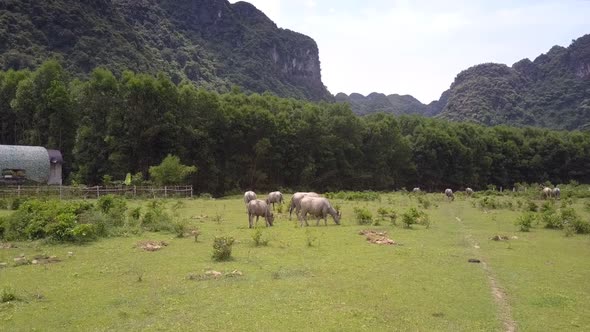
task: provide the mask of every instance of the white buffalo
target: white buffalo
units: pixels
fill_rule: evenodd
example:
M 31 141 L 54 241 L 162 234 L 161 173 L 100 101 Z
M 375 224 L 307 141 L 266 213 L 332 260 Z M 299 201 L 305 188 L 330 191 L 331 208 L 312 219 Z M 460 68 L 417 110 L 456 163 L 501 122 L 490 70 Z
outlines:
M 327 198 L 319 197 L 306 196 L 302 198 L 300 203 L 301 209 L 299 217 L 301 226 L 303 226 L 303 221 L 308 227 L 307 216 L 308 213 L 313 216 L 317 218 L 316 226 L 317 224 L 319 227 L 319 222 L 323 217 L 325 225 L 327 225 L 327 214 L 331 215 L 335 223 L 339 225 L 340 223 L 341 213 L 333 208 Z
M 559 199 L 560 199 L 560 189 L 557 187 L 556 187 L 552 190 L 552 194 L 554 198 Z
M 552 197 L 553 191 L 552 189 L 548 187 L 544 187 L 542 190 L 542 195 L 544 199 L 547 199 Z
M 454 200 L 455 198 L 453 192 L 450 188 L 447 188 L 444 193 L 445 193 L 446 197 L 450 200 Z
M 246 191 L 244 195 L 244 200 L 245 204 L 248 204 L 251 200 L 255 200 L 257 197 L 255 192 L 251 191 Z
M 263 200 L 254 199 L 248 202 L 247 206 L 249 222 L 249 228 L 253 228 L 253 220 L 256 216 L 256 224 L 260 216 L 264 217 L 266 222 L 266 227 L 272 226 L 274 221 L 274 216 L 270 209 L 269 205 Z
M 297 218 L 298 216 L 299 218 L 299 213 L 301 208 L 300 204 L 302 199 L 307 196 L 315 197 L 319 197 L 318 193 L 312 192 L 297 192 L 292 195 L 290 206 L 289 209 L 289 219 L 291 220 L 292 211 L 295 210 Z
M 473 195 L 474 191 L 472 188 L 468 187 L 467 189 L 466 187 L 466 193 L 468 197 L 469 195 L 469 197 Z
M 274 211 L 274 204 L 277 203 L 282 204 L 283 200 L 283 196 L 281 192 L 280 191 L 277 191 L 269 193 L 267 200 L 268 203 L 272 204 L 273 209 Z

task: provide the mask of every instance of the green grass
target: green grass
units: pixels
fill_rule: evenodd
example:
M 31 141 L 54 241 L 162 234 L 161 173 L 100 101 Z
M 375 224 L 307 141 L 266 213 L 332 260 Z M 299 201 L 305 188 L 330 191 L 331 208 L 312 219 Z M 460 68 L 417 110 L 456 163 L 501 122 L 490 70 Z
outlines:
M 186 200 L 177 213 L 190 219 L 190 227 L 198 227 L 201 232 L 197 243 L 193 238 L 175 238 L 173 234 L 145 233 L 137 237 L 103 239 L 87 245 L 46 245 L 40 242 L 22 242 L 17 249 L 0 249 L 0 262 L 11 262 L 21 253 L 30 256 L 43 253 L 64 259 L 61 263 L 0 268 L 0 287 L 14 291 L 19 300 L 0 304 L 0 330 L 13 331 L 45 330 L 90 331 L 118 330 L 271 331 L 357 331 L 361 330 L 406 331 L 502 331 L 502 322 L 491 293 L 487 275 L 481 264 L 467 263 L 468 258 L 479 258 L 486 262 L 497 281 L 506 291 L 513 318 L 520 330 L 590 330 L 590 262 L 587 258 L 590 247 L 590 237 L 578 235 L 567 239 L 562 232 L 535 227 L 528 233 L 517 232 L 514 221 L 521 212 L 504 209 L 484 211 L 473 207 L 470 200 L 459 198 L 450 204 L 440 195 L 426 195 L 434 204 L 426 210 L 432 222 L 429 230 L 419 224 L 408 230 L 384 221 L 381 226 L 358 226 L 354 218 L 353 207 L 367 207 L 375 216 L 379 207 L 393 208 L 399 215 L 420 202 L 403 194 L 386 194 L 378 202 L 331 200 L 343 210 L 342 226 L 336 226 L 330 218 L 327 226 L 312 226 L 302 229 L 284 213 L 277 216 L 274 228 L 263 229 L 263 237 L 271 240 L 268 246 L 255 247 L 241 196 L 212 200 Z M 231 261 L 218 263 L 211 260 L 213 237 L 227 235 L 236 238 Z M 357 231 L 368 228 L 386 230 L 399 246 L 381 246 L 368 243 Z M 210 269 L 222 272 L 241 271 L 241 277 L 189 281 L 189 274 L 201 275 Z M 157 252 L 146 252 L 134 247 L 137 242 L 144 239 L 168 241 L 170 245 Z M 517 240 L 495 242 L 488 239 L 496 234 L 519 236 Z M 578 201 L 575 207 L 580 212 L 584 201 Z M 171 208 L 177 202 L 171 199 L 166 205 Z M 130 205 L 143 204 L 147 201 L 132 201 Z M 314 238 L 312 247 L 306 243 Z M 257 225 L 264 227 L 262 218 Z

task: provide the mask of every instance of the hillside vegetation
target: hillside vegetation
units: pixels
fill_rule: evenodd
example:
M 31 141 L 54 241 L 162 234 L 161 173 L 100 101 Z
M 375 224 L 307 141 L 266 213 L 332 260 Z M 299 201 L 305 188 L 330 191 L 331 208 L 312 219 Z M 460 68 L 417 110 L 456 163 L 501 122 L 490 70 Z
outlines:
M 557 46 L 533 60 L 524 59 L 516 63 L 511 67 L 503 64 L 488 63 L 475 66 L 463 71 L 457 75 L 449 90 L 444 92 L 439 100 L 426 105 L 409 96 L 386 95 L 373 93 L 365 97 L 358 94 L 347 95 L 343 94 L 336 95 L 337 101 L 349 103 L 356 114 L 362 115 L 378 112 L 384 112 L 396 114 L 420 114 L 426 116 L 436 116 L 440 118 L 455 121 L 468 121 L 486 125 L 506 124 L 520 126 L 536 126 L 557 129 L 588 129 L 590 124 L 590 34 L 574 40 L 568 48 Z
M 321 191 L 346 189 L 377 190 L 416 186 L 434 189 L 471 187 L 482 188 L 490 184 L 507 187 L 521 181 L 564 183 L 574 180 L 583 183 L 590 183 L 590 133 L 553 131 L 545 129 L 483 126 L 410 116 L 396 117 L 390 114 L 376 114 L 365 117 L 357 117 L 347 105 L 280 98 L 269 94 L 244 94 L 237 90 L 224 94 L 199 89 L 188 83 L 177 85 L 164 75 L 154 76 L 124 72 L 120 79 L 106 69 L 95 69 L 87 80 L 72 80 L 58 62 L 49 61 L 33 72 L 27 70 L 0 72 L 0 144 L 40 145 L 61 150 L 66 161 L 65 169 L 70 181 L 92 185 L 101 183 L 105 175 L 122 181 L 127 173 L 147 175 L 150 166 L 158 165 L 169 154 L 178 155 L 184 165 L 196 165 L 199 171 L 191 178 L 198 191 L 220 194 L 248 189 L 307 188 Z
M 98 66 L 107 68 L 117 75 L 127 70 L 153 74 L 164 72 L 176 83 L 187 80 L 199 86 L 222 92 L 230 91 L 233 85 L 238 85 L 246 91 L 261 92 L 269 91 L 281 96 L 315 100 L 330 100 L 332 97 L 321 81 L 320 67 L 317 44 L 310 38 L 292 31 L 280 29 L 261 12 L 249 3 L 243 2 L 232 4 L 225 0 L 149 0 L 141 1 L 119 0 L 81 1 L 67 0 L 45 1 L 23 0 L 6 0 L 0 2 L 0 69 L 34 69 L 47 59 L 56 58 L 62 62 L 67 72 L 77 77 L 84 77 Z

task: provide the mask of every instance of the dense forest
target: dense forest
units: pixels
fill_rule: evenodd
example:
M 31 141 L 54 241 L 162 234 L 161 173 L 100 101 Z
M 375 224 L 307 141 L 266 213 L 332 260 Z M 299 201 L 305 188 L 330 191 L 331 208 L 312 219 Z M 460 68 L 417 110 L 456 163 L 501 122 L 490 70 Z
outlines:
M 526 58 L 510 66 L 492 63 L 476 65 L 459 73 L 448 90 L 443 93 L 439 100 L 426 105 L 409 96 L 388 95 L 373 93 L 365 97 L 359 94 L 336 94 L 336 100 L 349 103 L 356 114 L 362 115 L 378 112 L 389 112 L 395 114 L 417 114 L 455 121 L 466 121 L 487 125 L 507 124 L 521 126 L 535 126 L 566 130 L 581 129 L 586 130 L 590 129 L 590 35 L 585 35 L 575 40 L 567 47 L 555 46 L 532 61 Z
M 89 1 L 65 0 L 44 1 L 28 0 L 1 0 L 0 5 L 0 69 L 34 69 L 48 59 L 59 58 L 68 73 L 74 76 L 84 78 L 96 67 L 105 67 L 118 76 L 126 69 L 153 75 L 165 72 L 173 82 L 190 81 L 197 86 L 220 92 L 230 92 L 232 84 L 241 86 L 245 92 L 272 92 L 280 96 L 312 100 L 329 100 L 333 98 L 321 81 L 320 63 L 317 44 L 310 37 L 288 30 L 279 28 L 263 13 L 247 2 L 230 3 L 226 0 L 111 0 Z
M 268 93 L 246 95 L 235 88 L 229 93 L 221 94 L 197 88 L 191 83 L 174 84 L 165 74 L 154 76 L 125 72 L 119 77 L 104 69 L 95 69 L 87 80 L 72 79 L 57 61 L 48 61 L 35 71 L 21 70 L 0 72 L 0 144 L 40 145 L 61 150 L 65 156 L 68 181 L 91 185 L 100 183 L 105 175 L 122 180 L 127 173 L 141 172 L 147 177 L 149 167 L 160 163 L 167 154 L 178 155 L 184 164 L 197 166 L 198 170 L 191 179 L 197 191 L 220 194 L 248 189 L 267 190 L 278 188 L 325 190 L 353 189 L 387 190 L 418 186 L 432 190 L 448 187 L 460 189 L 466 186 L 481 188 L 490 184 L 507 187 L 517 182 L 544 182 L 563 183 L 573 180 L 590 183 L 590 133 L 553 131 L 535 128 L 490 127 L 411 116 L 396 117 L 390 114 L 375 114 L 364 117 L 355 116 L 347 104 L 319 103 L 281 98 Z

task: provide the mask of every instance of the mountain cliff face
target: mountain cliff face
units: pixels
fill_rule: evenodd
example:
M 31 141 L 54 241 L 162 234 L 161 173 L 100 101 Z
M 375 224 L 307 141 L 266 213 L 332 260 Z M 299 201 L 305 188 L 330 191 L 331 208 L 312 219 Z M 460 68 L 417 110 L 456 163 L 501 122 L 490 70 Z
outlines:
M 226 0 L 107 0 L 89 1 L 60 0 L 48 1 L 22 0 L 5 0 L 0 3 L 0 66 L 4 69 L 34 68 L 48 58 L 59 58 L 72 74 L 82 76 L 98 66 L 103 66 L 118 74 L 127 69 L 144 73 L 165 72 L 176 82 L 190 80 L 202 86 L 220 91 L 229 91 L 234 84 L 247 91 L 258 92 L 270 91 L 280 96 L 320 100 L 332 100 L 332 96 L 322 83 L 317 45 L 313 39 L 290 30 L 280 29 L 263 13 L 247 2 L 231 4 Z
M 496 125 L 501 124 L 538 126 L 556 129 L 590 129 L 590 35 L 585 35 L 572 42 L 568 48 L 555 46 L 546 53 L 539 56 L 533 61 L 526 58 L 510 66 L 492 63 L 477 65 L 459 73 L 448 90 L 443 93 L 438 101 L 425 105 L 410 96 L 386 95 L 374 93 L 366 97 L 356 94 L 349 96 L 342 94 L 336 95 L 336 100 L 349 103 L 355 113 L 362 115 L 377 112 L 390 112 L 396 114 L 418 114 L 456 121 L 469 121 L 487 125 Z
M 496 64 L 486 64 L 475 66 L 464 71 L 457 76 L 450 88 L 448 102 L 439 116 L 451 120 L 467 120 L 488 125 L 503 124 L 528 125 L 570 130 L 587 128 L 590 123 L 590 35 L 586 35 L 572 42 L 568 48 L 555 46 L 546 53 L 539 56 L 533 61 L 523 59 L 510 67 Z

